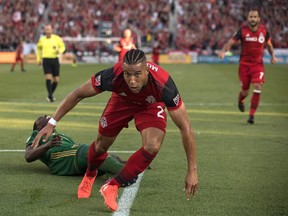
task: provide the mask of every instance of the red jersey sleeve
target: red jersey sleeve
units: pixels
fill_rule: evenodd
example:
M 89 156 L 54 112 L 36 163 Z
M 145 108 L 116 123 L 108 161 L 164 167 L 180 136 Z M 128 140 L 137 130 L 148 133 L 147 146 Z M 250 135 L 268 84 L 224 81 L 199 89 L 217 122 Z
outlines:
M 165 104 L 166 105 L 168 110 L 174 110 L 178 109 L 181 105 L 182 104 L 182 100 L 180 96 L 179 92 L 174 82 L 170 76 L 169 77 L 165 85 L 164 86 L 162 93 L 162 100 Z
M 93 76 L 91 78 L 92 85 L 96 92 L 100 92 L 98 93 L 105 91 L 112 91 L 112 83 L 114 76 L 114 67 L 113 67 L 101 71 L 97 73 Z
M 233 37 L 232 37 L 234 41 L 236 41 L 241 40 L 242 36 L 242 28 L 240 28 L 237 30 L 238 31 L 234 33 Z
M 271 40 L 270 34 L 267 30 L 265 39 L 266 43 Z

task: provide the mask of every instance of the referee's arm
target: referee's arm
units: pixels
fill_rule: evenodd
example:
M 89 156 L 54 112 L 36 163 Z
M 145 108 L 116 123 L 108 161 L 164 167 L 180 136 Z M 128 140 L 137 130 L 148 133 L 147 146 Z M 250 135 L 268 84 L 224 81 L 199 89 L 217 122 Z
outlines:
M 37 62 L 41 62 L 42 60 L 42 42 L 40 38 L 37 44 L 37 51 L 36 56 L 37 58 Z
M 65 45 L 62 39 L 60 38 L 62 37 L 58 37 L 58 50 L 59 54 L 62 54 L 65 50 Z

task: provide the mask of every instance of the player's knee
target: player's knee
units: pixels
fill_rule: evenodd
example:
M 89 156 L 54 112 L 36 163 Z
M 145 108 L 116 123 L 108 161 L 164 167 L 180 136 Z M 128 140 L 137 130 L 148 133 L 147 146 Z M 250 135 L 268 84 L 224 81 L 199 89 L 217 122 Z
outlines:
M 51 74 L 46 74 L 45 77 L 46 80 L 51 80 L 52 82 L 53 78 Z
M 262 85 L 259 83 L 254 83 L 253 86 L 254 86 L 254 90 L 261 91 Z
M 98 135 L 97 139 L 94 143 L 94 148 L 97 153 L 101 154 L 107 152 L 109 148 L 113 143 L 116 137 L 106 137 L 99 134 Z
M 98 142 L 95 144 L 94 143 L 94 148 L 96 153 L 98 154 L 102 154 L 108 151 L 109 147 L 110 146 L 103 145 L 102 143 Z
M 161 145 L 160 143 L 154 142 L 150 142 L 152 143 L 148 143 L 144 144 L 143 142 L 143 146 L 144 150 L 145 150 L 151 154 L 156 154 L 160 151 Z
M 59 83 L 60 79 L 59 77 L 53 77 L 53 82 Z
M 249 90 L 242 90 L 242 92 L 241 92 L 243 96 L 247 97 L 249 94 Z

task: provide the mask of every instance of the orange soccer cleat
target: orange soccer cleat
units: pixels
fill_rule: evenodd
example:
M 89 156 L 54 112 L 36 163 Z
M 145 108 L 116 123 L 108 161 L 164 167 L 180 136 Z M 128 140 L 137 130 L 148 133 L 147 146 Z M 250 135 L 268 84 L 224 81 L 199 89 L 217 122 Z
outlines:
M 107 207 L 113 211 L 116 211 L 118 207 L 117 201 L 116 200 L 118 196 L 118 186 L 116 185 L 110 185 L 106 183 L 100 188 L 100 192 L 101 194 L 104 198 L 104 202 Z
M 78 198 L 89 198 L 91 194 L 92 191 L 92 187 L 96 177 L 97 176 L 93 177 L 88 177 L 85 172 L 85 174 L 78 188 Z

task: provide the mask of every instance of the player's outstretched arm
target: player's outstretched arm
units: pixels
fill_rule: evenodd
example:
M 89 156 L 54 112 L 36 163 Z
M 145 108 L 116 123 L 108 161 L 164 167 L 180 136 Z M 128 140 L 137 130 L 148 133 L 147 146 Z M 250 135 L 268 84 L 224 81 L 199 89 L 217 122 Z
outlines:
M 225 53 L 230 50 L 232 46 L 235 42 L 236 41 L 232 38 L 230 39 L 229 40 L 223 47 L 222 50 L 219 51 L 218 56 L 219 58 L 223 59 L 225 57 Z
M 61 102 L 57 108 L 54 114 L 45 127 L 38 133 L 33 142 L 32 147 L 35 148 L 39 145 L 39 141 L 42 136 L 45 136 L 43 140 L 45 142 L 50 135 L 52 134 L 53 130 L 55 127 L 57 122 L 72 109 L 83 99 L 89 97 L 96 96 L 94 95 L 98 94 L 92 86 L 91 79 L 88 80 L 88 81 L 67 95 Z
M 169 110 L 169 114 L 175 124 L 176 124 L 180 131 L 182 139 L 182 141 L 186 154 L 187 159 L 188 167 L 187 173 L 185 181 L 185 189 L 186 197 L 189 201 L 190 196 L 195 194 L 198 189 L 198 176 L 197 171 L 196 150 L 196 144 L 194 136 L 194 133 L 191 127 L 190 123 L 184 103 L 182 103 L 181 107 L 176 110 L 170 111 Z
M 114 51 L 119 52 L 123 49 L 119 46 L 121 45 L 116 45 L 113 47 Z
M 275 57 L 274 50 L 271 40 L 268 40 L 268 42 L 266 44 L 268 51 L 271 56 L 271 63 L 274 64 L 277 62 L 277 58 Z

